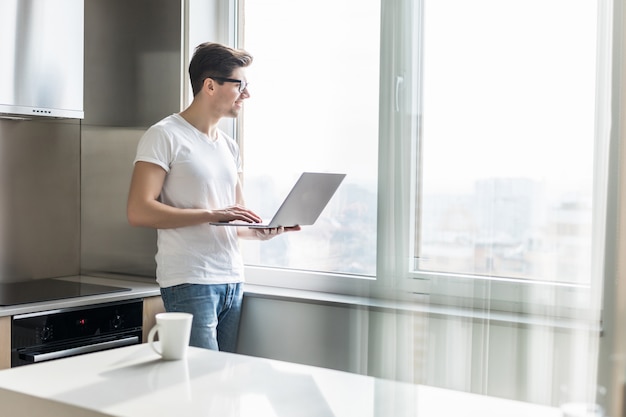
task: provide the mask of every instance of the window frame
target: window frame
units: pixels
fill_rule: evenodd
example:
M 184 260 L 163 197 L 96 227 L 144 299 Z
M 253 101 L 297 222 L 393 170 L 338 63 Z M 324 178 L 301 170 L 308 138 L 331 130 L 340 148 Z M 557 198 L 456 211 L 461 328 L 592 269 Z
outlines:
M 608 265 L 615 260 L 609 255 L 616 252 L 612 231 L 616 226 L 615 212 L 619 202 L 616 160 L 609 157 L 609 150 L 618 139 L 618 131 L 611 127 L 611 117 L 617 115 L 617 81 L 612 77 L 613 67 L 620 60 L 611 40 L 613 33 L 613 0 L 599 0 L 599 58 L 596 115 L 596 155 L 594 163 L 594 207 L 593 228 L 594 232 L 593 275 L 591 285 L 569 284 L 482 276 L 410 271 L 412 247 L 410 232 L 418 227 L 413 215 L 419 201 L 410 199 L 411 191 L 418 188 L 417 175 L 419 164 L 411 163 L 419 158 L 421 111 L 421 99 L 405 92 L 421 85 L 421 71 L 413 71 L 421 66 L 420 42 L 402 44 L 414 53 L 409 56 L 396 53 L 394 42 L 407 30 L 413 31 L 412 39 L 422 39 L 413 19 L 423 20 L 423 3 L 419 0 L 393 2 L 381 0 L 381 64 L 380 86 L 380 90 L 377 272 L 375 277 L 255 266 L 246 265 L 246 279 L 250 284 L 397 300 L 422 301 L 427 294 L 429 303 L 460 307 L 488 309 L 495 311 L 569 318 L 599 319 L 604 275 Z M 237 41 L 243 41 L 243 29 L 238 23 L 238 15 L 243 11 L 243 0 L 232 0 L 237 11 L 231 22 Z M 238 119 L 233 130 L 243 150 L 242 120 Z M 417 138 L 406 143 L 406 135 Z M 390 200 L 401 204 L 389 205 Z M 403 236 L 398 245 L 397 235 Z

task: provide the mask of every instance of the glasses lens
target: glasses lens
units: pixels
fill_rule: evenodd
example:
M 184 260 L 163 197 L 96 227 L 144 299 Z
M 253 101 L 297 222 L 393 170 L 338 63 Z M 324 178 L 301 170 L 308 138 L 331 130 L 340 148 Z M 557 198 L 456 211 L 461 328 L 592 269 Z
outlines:
M 239 85 L 239 92 L 241 93 L 247 88 L 248 84 L 247 82 L 242 80 Z

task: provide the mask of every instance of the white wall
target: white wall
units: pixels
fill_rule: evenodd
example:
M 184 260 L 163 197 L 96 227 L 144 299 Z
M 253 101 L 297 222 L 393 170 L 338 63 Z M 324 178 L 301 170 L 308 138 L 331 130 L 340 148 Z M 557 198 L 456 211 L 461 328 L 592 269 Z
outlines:
M 570 327 L 577 323 L 567 323 L 557 326 L 538 323 L 526 324 L 482 318 L 474 318 L 436 313 L 411 313 L 380 309 L 368 309 L 342 304 L 275 298 L 247 293 L 245 297 L 238 349 L 240 353 L 371 375 L 388 377 L 386 366 L 399 359 L 382 352 L 379 343 L 390 326 L 390 316 L 402 316 L 413 328 L 396 331 L 396 337 L 400 334 L 410 334 L 409 348 L 397 349 L 398 356 L 402 356 L 399 367 L 409 368 L 414 382 L 424 384 L 555 406 L 574 399 L 579 400 L 589 394 L 590 386 L 595 388 L 595 368 L 598 334 L 579 323 L 580 327 Z

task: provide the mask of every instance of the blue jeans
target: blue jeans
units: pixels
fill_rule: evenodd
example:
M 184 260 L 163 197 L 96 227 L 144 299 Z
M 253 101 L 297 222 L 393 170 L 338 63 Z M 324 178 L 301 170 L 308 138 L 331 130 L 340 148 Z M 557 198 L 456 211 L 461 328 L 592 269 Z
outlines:
M 190 345 L 215 350 L 230 352 L 235 352 L 236 348 L 243 294 L 243 283 L 235 283 L 231 284 L 213 284 L 209 285 L 197 284 L 183 284 L 160 289 L 166 312 L 185 312 L 193 314 Z

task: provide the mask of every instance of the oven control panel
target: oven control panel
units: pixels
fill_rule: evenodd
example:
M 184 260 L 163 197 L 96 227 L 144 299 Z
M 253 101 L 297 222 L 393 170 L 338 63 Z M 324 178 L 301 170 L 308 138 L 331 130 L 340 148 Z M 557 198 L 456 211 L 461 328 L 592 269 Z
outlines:
M 80 347 L 91 346 L 113 347 L 121 340 L 136 340 L 137 344 L 142 342 L 141 338 L 143 317 L 143 300 L 138 300 L 125 301 L 85 306 L 18 315 L 14 316 L 12 320 L 12 366 L 38 361 L 37 358 L 56 358 L 51 352 L 80 352 Z

